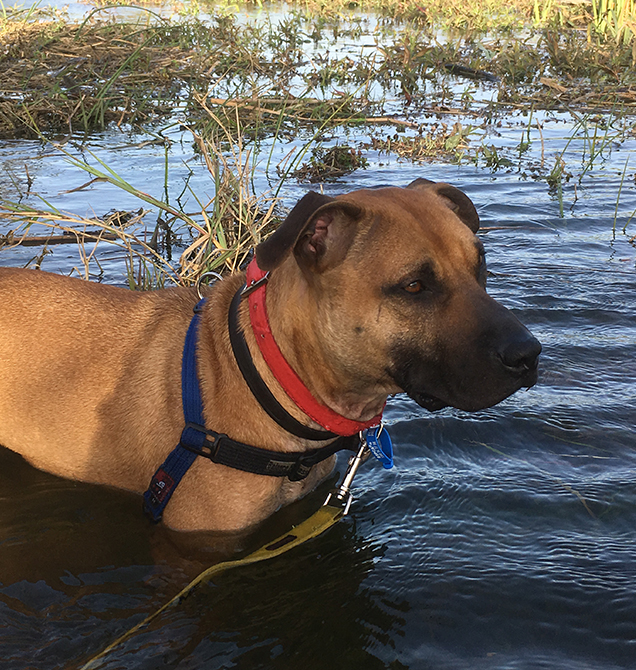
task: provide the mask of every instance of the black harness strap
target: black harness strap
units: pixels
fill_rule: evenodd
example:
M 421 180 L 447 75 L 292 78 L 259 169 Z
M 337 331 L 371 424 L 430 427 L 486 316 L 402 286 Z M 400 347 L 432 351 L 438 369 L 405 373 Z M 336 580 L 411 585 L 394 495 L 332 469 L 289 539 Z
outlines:
M 277 452 L 245 444 L 232 439 L 226 435 L 189 422 L 182 433 L 181 446 L 188 450 L 213 462 L 246 472 L 277 477 L 286 477 L 291 481 L 298 481 L 305 478 L 313 466 L 343 449 L 355 451 L 360 443 L 357 435 L 339 438 L 332 443 L 324 447 L 304 452 Z

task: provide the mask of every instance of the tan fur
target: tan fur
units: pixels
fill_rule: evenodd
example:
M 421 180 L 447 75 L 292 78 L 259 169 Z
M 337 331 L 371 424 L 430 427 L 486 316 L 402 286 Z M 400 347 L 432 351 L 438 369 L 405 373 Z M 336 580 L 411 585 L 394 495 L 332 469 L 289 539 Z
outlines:
M 140 293 L 35 271 L 0 269 L 0 443 L 24 456 L 34 466 L 63 477 L 144 492 L 158 466 L 178 442 L 183 422 L 180 373 L 183 343 L 197 297 L 192 289 L 170 289 Z M 439 338 L 441 312 L 433 310 L 419 321 L 383 304 L 382 288 L 425 258 L 434 258 L 455 302 L 452 329 L 460 333 L 472 327 L 463 303 L 484 292 L 475 279 L 475 236 L 435 192 L 385 189 L 348 194 L 340 199 L 365 208 L 360 222 L 335 221 L 325 261 L 329 268 L 313 272 L 290 252 L 271 275 L 266 300 L 273 332 L 287 359 L 319 400 L 349 418 L 363 420 L 375 416 L 389 394 L 401 391 L 387 371 L 391 337 L 397 332 L 417 336 L 422 343 Z M 227 329 L 228 304 L 245 277 L 236 274 L 212 288 L 202 318 L 197 352 L 206 426 L 249 444 L 285 452 L 318 446 L 287 434 L 267 417 L 246 386 L 231 351 Z M 198 458 L 175 492 L 163 518 L 172 529 L 236 531 L 251 526 L 316 486 L 333 468 L 333 458 L 315 467 L 306 481 L 298 482 L 241 472 Z M 257 367 L 280 402 L 298 419 L 315 426 L 287 398 L 264 365 L 254 342 L 244 300 L 239 317 Z

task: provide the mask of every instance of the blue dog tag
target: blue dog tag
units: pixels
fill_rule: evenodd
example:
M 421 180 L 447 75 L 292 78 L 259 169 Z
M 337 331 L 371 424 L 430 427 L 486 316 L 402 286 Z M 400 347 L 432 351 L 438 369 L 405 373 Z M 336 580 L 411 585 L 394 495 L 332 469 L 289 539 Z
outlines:
M 381 462 L 385 469 L 389 469 L 393 467 L 393 451 L 392 442 L 387 430 L 381 425 L 366 430 L 363 434 L 366 443 L 374 457 Z

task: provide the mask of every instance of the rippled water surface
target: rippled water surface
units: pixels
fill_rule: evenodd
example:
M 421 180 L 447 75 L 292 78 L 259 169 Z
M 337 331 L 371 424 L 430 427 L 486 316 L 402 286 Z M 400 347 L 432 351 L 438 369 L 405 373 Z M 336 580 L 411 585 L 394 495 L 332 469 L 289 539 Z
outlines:
M 396 451 L 396 467 L 388 472 L 368 462 L 357 477 L 352 515 L 322 536 L 276 560 L 220 575 L 102 661 L 103 668 L 373 669 L 530 669 L 605 670 L 636 667 L 636 464 L 633 427 L 636 422 L 636 249 L 622 229 L 636 207 L 633 168 L 622 178 L 625 160 L 635 150 L 632 138 L 578 181 L 565 185 L 561 204 L 545 183 L 514 169 L 494 173 L 485 167 L 405 164 L 369 151 L 369 168 L 324 188 L 330 194 L 381 184 L 404 185 L 418 176 L 453 183 L 470 195 L 480 213 L 490 269 L 489 292 L 518 315 L 543 344 L 539 384 L 475 415 L 449 409 L 431 414 L 401 396 L 389 400 L 386 414 Z M 32 469 L 13 453 L 0 449 L 0 667 L 4 670 L 75 668 L 166 601 L 221 554 L 195 539 L 191 544 L 144 519 L 138 497 L 110 489 L 65 481 Z M 16 175 L 26 160 L 42 194 L 81 214 L 131 206 L 127 198 L 105 186 L 65 195 L 58 194 L 87 180 L 85 175 L 71 173 L 61 157 L 33 142 L 0 142 L 2 169 Z M 92 147 L 118 171 L 161 189 L 163 183 L 164 147 L 117 147 L 122 137 L 107 133 L 92 138 Z M 322 501 L 328 486 L 281 513 L 243 547 L 244 552 L 307 517 Z M 564 152 L 571 165 L 576 162 L 577 142 L 566 143 L 573 126 L 554 114 L 545 120 L 542 149 L 536 136 L 532 152 Z M 43 268 L 68 273 L 78 260 L 75 250 L 58 248 Z M 31 248 L 0 251 L 0 266 L 23 265 L 36 253 Z M 105 259 L 105 281 L 123 282 L 121 260 Z M 511 117 L 496 142 L 519 142 L 519 122 Z M 184 156 L 175 144 L 170 155 L 177 181 Z M 195 170 L 193 188 L 206 189 L 207 173 Z M 296 184 L 286 192 L 290 203 L 308 189 Z M 10 195 L 11 184 L 5 179 L 3 196 Z
M 491 270 L 490 291 L 528 325 L 544 345 L 539 383 L 492 409 L 472 415 L 449 409 L 432 415 L 401 396 L 390 401 L 387 413 L 396 447 L 396 468 L 387 472 L 368 463 L 358 478 L 352 516 L 323 537 L 268 564 L 241 569 L 216 579 L 110 657 L 104 667 L 296 668 L 300 662 L 311 668 L 631 668 L 636 658 L 636 455 L 633 444 L 636 307 L 634 265 L 636 252 L 623 235 L 613 241 L 611 190 L 600 186 L 577 216 L 558 217 L 558 204 L 546 197 L 545 185 L 468 168 L 428 167 L 417 174 L 453 181 L 473 198 L 489 231 L 483 233 Z M 73 667 L 72 661 L 96 651 L 167 599 L 201 568 L 175 541 L 143 519 L 138 498 L 112 490 L 63 481 L 31 469 L 10 452 L 2 452 L 0 527 L 2 554 L 1 604 L 3 667 L 15 669 Z M 278 523 L 297 520 L 322 500 L 320 491 Z M 1 257 L 6 266 L 20 255 Z

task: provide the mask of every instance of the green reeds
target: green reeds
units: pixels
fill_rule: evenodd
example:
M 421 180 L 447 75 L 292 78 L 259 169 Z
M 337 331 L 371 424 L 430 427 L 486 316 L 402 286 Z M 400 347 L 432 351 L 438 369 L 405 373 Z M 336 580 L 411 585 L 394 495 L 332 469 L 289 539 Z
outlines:
M 636 0 L 592 0 L 593 20 L 590 26 L 594 32 L 603 37 L 612 40 L 618 45 L 629 46 L 633 41 L 636 34 Z

